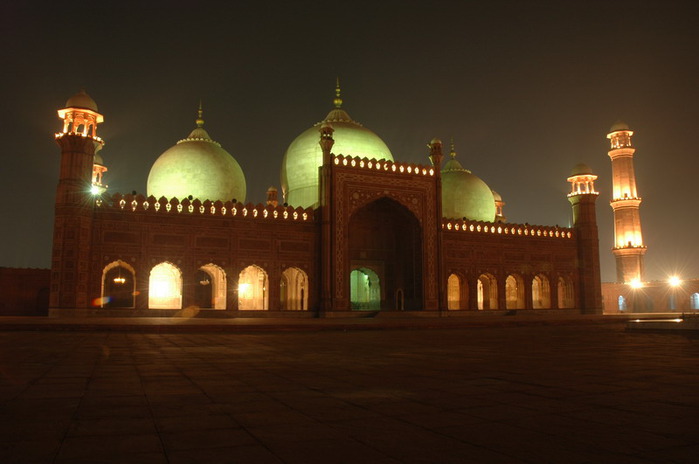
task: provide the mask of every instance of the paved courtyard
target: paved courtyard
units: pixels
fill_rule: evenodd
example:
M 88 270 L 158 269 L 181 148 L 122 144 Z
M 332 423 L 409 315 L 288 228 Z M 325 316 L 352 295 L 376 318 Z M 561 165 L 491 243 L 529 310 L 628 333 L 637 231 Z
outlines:
M 6 463 L 393 463 L 601 463 L 696 462 L 699 455 L 699 341 L 675 334 L 626 333 L 622 324 L 441 329 L 288 331 L 247 333 L 148 333 L 109 331 L 16 331 L 0 333 L 0 463 Z

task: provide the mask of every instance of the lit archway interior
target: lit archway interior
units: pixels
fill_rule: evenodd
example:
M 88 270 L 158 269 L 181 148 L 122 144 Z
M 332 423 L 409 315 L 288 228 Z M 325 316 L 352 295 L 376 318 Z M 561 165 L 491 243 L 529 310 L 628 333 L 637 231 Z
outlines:
M 238 292 L 238 310 L 268 310 L 268 277 L 266 272 L 260 266 L 252 265 L 244 269 L 239 275 Z
M 550 287 L 548 278 L 542 274 L 534 276 L 532 283 L 532 304 L 534 309 L 546 309 L 551 307 Z
M 308 309 L 308 278 L 306 273 L 302 270 L 294 267 L 289 267 L 282 273 L 280 285 L 280 301 L 282 310 L 304 310 Z
M 477 298 L 478 306 L 478 310 L 498 309 L 497 292 L 497 280 L 492 274 L 481 274 L 478 279 L 478 293 Z
M 359 310 L 376 310 L 380 309 L 381 299 L 381 293 L 379 277 L 373 270 L 366 268 L 360 268 L 352 271 L 350 275 L 350 296 L 352 309 Z
M 168 262 L 164 262 L 155 266 L 150 272 L 149 285 L 149 309 L 181 309 L 182 305 L 182 278 L 181 271 L 174 265 Z
M 525 308 L 525 288 L 522 277 L 520 275 L 512 274 L 507 277 L 505 290 L 506 294 L 506 309 L 520 309 Z
M 575 299 L 573 285 L 570 277 L 566 276 L 560 276 L 558 279 L 558 287 L 557 291 L 558 297 L 558 308 L 567 309 L 574 308 L 575 304 Z
M 699 310 L 699 293 L 693 293 L 690 297 L 690 309 L 695 310 Z
M 348 226 L 348 251 L 351 270 L 364 269 L 364 273 L 371 277 L 367 270 L 372 270 L 380 280 L 379 309 L 408 310 L 422 309 L 423 301 L 422 275 L 423 271 L 422 256 L 423 251 L 421 226 L 414 214 L 394 200 L 385 197 L 374 201 L 357 210 L 350 218 Z M 347 282 L 351 285 L 359 285 L 360 279 L 356 275 Z
M 227 288 L 225 271 L 219 266 L 210 263 L 203 266 L 197 271 L 195 279 L 195 297 L 196 305 L 204 309 L 209 309 L 226 310 L 226 294 Z
M 135 270 L 127 263 L 119 260 L 109 264 L 104 268 L 102 280 L 102 294 L 100 306 L 104 308 L 135 308 Z
M 461 288 L 460 280 L 458 275 L 452 273 L 449 275 L 447 283 L 447 308 L 450 310 L 456 310 L 461 309 L 461 296 L 460 298 Z

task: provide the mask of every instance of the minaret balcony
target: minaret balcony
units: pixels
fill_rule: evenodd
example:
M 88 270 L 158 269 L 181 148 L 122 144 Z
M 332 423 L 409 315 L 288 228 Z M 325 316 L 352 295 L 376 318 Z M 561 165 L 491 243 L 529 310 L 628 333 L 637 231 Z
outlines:
M 642 201 L 642 198 L 638 197 L 631 198 L 627 197 L 623 197 L 625 198 L 615 199 L 610 202 L 611 207 L 615 210 L 620 209 L 631 208 L 638 209 Z
M 643 245 L 628 244 L 622 247 L 615 247 L 611 249 L 615 255 L 622 255 L 620 256 L 629 255 L 634 255 L 643 254 L 647 251 L 647 247 Z

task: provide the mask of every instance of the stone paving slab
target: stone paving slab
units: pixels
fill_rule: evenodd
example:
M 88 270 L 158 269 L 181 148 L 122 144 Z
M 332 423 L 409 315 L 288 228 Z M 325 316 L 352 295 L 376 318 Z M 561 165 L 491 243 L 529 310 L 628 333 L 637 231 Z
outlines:
M 418 327 L 375 330 L 324 330 L 312 331 L 149 333 L 119 330 L 0 331 L 0 463 L 461 463 L 465 462 L 512 463 L 638 463 L 661 462 L 694 463 L 699 452 L 699 339 L 671 333 L 626 332 L 623 324 L 568 322 L 564 323 L 441 329 Z

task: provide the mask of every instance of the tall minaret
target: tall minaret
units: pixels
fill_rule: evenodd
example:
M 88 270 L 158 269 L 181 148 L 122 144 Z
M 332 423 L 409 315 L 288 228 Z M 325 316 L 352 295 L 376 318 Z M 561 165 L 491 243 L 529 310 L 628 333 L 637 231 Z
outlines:
M 594 313 L 601 314 L 602 307 L 598 233 L 595 202 L 599 194 L 595 189 L 594 181 L 598 178 L 586 164 L 578 164 L 573 169 L 567 180 L 571 183 L 571 192 L 567 195 L 572 207 L 573 217 L 573 226 L 576 232 L 578 244 L 578 264 L 580 275 L 578 285 L 578 291 L 577 304 L 583 313 Z
M 82 90 L 68 100 L 65 108 L 58 110 L 58 115 L 63 121 L 63 130 L 54 136 L 61 150 L 60 171 L 56 195 L 50 297 L 50 309 L 59 308 L 69 309 L 88 308 L 91 303 L 88 287 L 90 272 L 90 253 L 94 200 L 92 189 L 95 178 L 95 164 L 100 164 L 101 159 L 96 160 L 95 154 L 103 146 L 103 141 L 97 135 L 97 125 L 103 121 L 103 116 L 99 113 L 95 102 Z M 101 186 L 101 171 L 97 179 Z
M 633 132 L 625 123 L 619 121 L 612 126 L 607 137 L 610 141 L 612 147 L 608 153 L 612 161 L 613 192 L 611 204 L 614 213 L 615 233 L 615 241 L 613 252 L 616 258 L 617 281 L 621 282 L 644 281 L 644 255 L 647 249 L 643 244 L 639 207 L 642 201 L 637 192 L 633 160 L 635 150 L 632 146 L 631 139 Z

